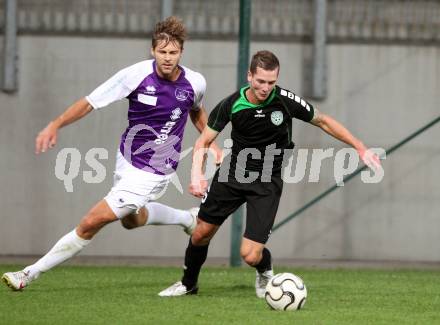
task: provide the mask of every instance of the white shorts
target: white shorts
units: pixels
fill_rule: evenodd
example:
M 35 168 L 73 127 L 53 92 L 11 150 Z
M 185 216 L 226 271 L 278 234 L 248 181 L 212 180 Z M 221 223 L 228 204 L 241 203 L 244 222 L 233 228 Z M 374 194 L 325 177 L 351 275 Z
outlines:
M 118 150 L 116 157 L 116 166 L 114 174 L 114 184 L 108 195 L 104 198 L 116 216 L 120 219 L 133 212 L 137 212 L 142 207 L 146 205 L 149 201 L 157 199 L 159 195 L 164 192 L 171 178 L 175 174 L 163 175 L 159 175 L 136 168 L 129 163 Z

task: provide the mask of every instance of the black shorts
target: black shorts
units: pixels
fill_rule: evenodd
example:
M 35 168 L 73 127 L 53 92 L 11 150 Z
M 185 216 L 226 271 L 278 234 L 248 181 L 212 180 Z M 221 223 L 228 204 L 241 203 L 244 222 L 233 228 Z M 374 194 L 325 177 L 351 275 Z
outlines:
M 244 203 L 246 203 L 246 228 L 243 236 L 251 240 L 264 244 L 267 242 L 274 222 L 282 192 L 283 184 L 281 177 L 277 176 L 272 176 L 272 182 L 261 182 L 260 180 L 247 184 L 240 183 L 233 177 L 229 176 L 228 182 L 218 182 L 219 170 L 217 170 L 207 194 L 203 199 L 200 207 L 199 218 L 204 221 L 211 224 L 220 225 L 235 211 Z

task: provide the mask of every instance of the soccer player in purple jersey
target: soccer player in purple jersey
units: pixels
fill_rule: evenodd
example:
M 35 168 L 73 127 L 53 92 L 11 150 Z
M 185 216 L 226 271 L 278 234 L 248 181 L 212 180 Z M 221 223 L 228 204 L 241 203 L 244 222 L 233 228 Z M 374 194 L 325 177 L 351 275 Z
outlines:
M 2 277 L 3 281 L 13 290 L 21 290 L 40 275 L 79 253 L 104 226 L 119 219 L 125 228 L 130 229 L 146 225 L 181 225 L 190 236 L 196 225 L 197 207 L 187 211 L 176 209 L 151 201 L 165 188 L 177 169 L 185 124 L 189 115 L 195 127 L 201 132 L 207 123 L 207 115 L 202 105 L 206 84 L 204 76 L 179 64 L 182 54 L 186 31 L 182 22 L 175 17 L 170 17 L 156 24 L 152 39 L 151 53 L 154 59 L 140 62 L 121 70 L 87 96 L 77 101 L 39 133 L 36 139 L 36 154 L 42 153 L 55 146 L 59 129 L 80 119 L 95 109 L 104 107 L 117 100 L 124 98 L 129 99 L 128 118 L 128 126 L 122 137 L 117 157 L 114 184 L 110 192 L 85 215 L 76 228 L 61 238 L 50 251 L 35 263 L 17 272 L 7 272 Z M 217 158 L 221 160 L 221 151 L 214 143 L 212 147 Z

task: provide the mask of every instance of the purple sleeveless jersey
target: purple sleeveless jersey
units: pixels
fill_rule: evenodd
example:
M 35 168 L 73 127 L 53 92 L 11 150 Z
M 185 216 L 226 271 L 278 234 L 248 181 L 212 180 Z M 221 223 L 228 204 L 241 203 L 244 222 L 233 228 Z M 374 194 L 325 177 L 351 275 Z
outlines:
M 181 72 L 176 82 L 160 78 L 156 72 L 154 60 L 146 60 L 138 63 L 120 71 L 115 75 L 96 89 L 86 98 L 95 109 L 103 107 L 119 99 L 125 98 L 129 99 L 128 120 L 129 125 L 121 137 L 120 150 L 127 161 L 137 168 L 153 173 L 161 175 L 173 173 L 178 166 L 185 126 L 190 109 L 199 110 L 206 87 L 206 82 L 202 75 L 180 65 Z

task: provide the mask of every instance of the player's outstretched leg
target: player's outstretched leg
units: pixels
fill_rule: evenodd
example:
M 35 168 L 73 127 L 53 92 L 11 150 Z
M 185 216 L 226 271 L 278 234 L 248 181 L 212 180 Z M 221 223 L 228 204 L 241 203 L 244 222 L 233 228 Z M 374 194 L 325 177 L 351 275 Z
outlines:
M 191 217 L 191 223 L 187 226 L 184 227 L 184 229 L 185 233 L 191 236 L 193 233 L 196 227 L 197 223 L 197 218 L 200 208 L 198 207 L 194 207 L 190 209 L 189 208 L 189 212 Z
M 29 275 L 30 274 L 23 271 L 19 271 L 15 272 L 10 272 L 4 273 L 2 277 L 2 281 L 9 287 L 13 290 L 20 290 L 27 286 L 32 280 L 29 276 Z
M 20 271 L 14 272 L 8 272 L 2 275 L 2 280 L 13 290 L 21 290 L 28 286 L 32 281 L 37 279 L 42 272 L 45 272 L 57 265 L 74 256 L 82 250 L 90 241 L 83 239 L 77 235 L 76 230 L 73 230 L 61 238 L 53 247 L 50 251 L 35 263 Z
M 117 218 L 104 200 L 93 207 L 81 221 L 78 227 L 64 236 L 54 245 L 50 251 L 35 263 L 17 272 L 8 272 L 2 275 L 3 282 L 13 290 L 21 290 L 39 277 L 41 273 L 45 272 L 60 264 L 78 254 L 83 248 L 89 244 L 92 238 L 102 227 L 111 222 L 117 220 Z
M 198 206 L 189 210 L 183 210 L 177 209 L 155 202 L 151 202 L 146 205 L 146 209 L 148 210 L 148 217 L 146 225 L 181 225 L 186 233 L 191 236 L 196 226 L 197 222 L 197 217 L 199 210 Z

